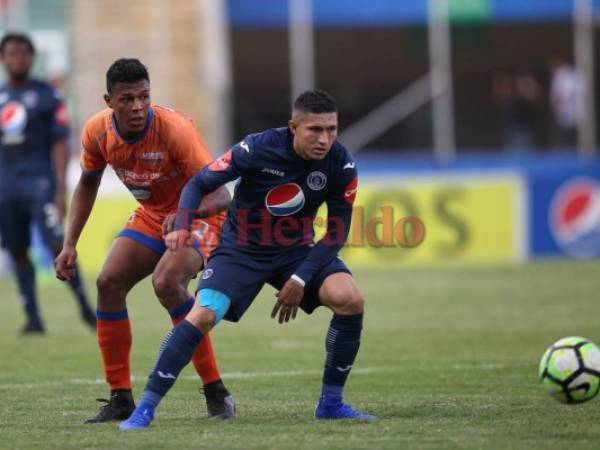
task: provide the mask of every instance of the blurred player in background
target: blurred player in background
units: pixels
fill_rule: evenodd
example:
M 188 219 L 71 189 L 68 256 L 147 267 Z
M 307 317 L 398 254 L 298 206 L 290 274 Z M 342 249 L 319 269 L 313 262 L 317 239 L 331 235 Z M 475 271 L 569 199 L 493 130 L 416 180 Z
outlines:
M 140 204 L 114 242 L 97 281 L 98 293 L 97 303 L 98 341 L 103 360 L 106 379 L 111 389 L 110 399 L 95 417 L 85 423 L 95 423 L 126 419 L 134 408 L 131 386 L 129 357 L 132 344 L 131 328 L 126 305 L 126 296 L 133 286 L 152 273 L 153 288 L 162 305 L 168 310 L 174 325 L 184 318 L 193 305 L 194 299 L 187 291 L 188 282 L 203 268 L 203 257 L 211 252 L 210 242 L 218 237 L 224 217 L 223 211 L 204 222 L 203 245 L 188 248 L 181 252 L 167 252 L 162 235 L 162 223 L 168 215 L 175 212 L 181 191 L 188 180 L 212 159 L 191 119 L 176 111 L 151 104 L 148 71 L 137 59 L 118 59 L 107 71 L 107 93 L 104 98 L 108 107 L 88 120 L 82 133 L 83 152 L 81 158 L 82 173 L 73 196 L 68 228 L 62 252 L 55 261 L 57 277 L 69 280 L 77 257 L 76 246 L 83 228 L 91 212 L 105 167 L 110 164 L 120 179 Z M 210 340 L 205 340 L 194 354 L 193 363 L 203 382 L 209 418 L 228 418 L 234 415 L 234 402 L 221 380 Z M 223 188 L 201 204 L 206 214 L 226 208 L 230 200 L 229 192 Z
M 129 419 L 119 425 L 124 430 L 145 428 L 150 425 L 156 408 L 209 330 L 223 318 L 238 322 L 265 283 L 269 283 L 279 291 L 271 317 L 279 316 L 280 323 L 295 319 L 299 307 L 309 314 L 322 304 L 334 311 L 326 339 L 326 358 L 321 395 L 315 413 L 316 419 L 348 419 L 370 421 L 375 417 L 357 411 L 342 401 L 344 386 L 358 352 L 363 320 L 363 297 L 350 272 L 338 255 L 348 236 L 358 180 L 355 164 L 349 152 L 337 141 L 337 108 L 334 99 L 327 93 L 318 90 L 304 92 L 296 99 L 289 127 L 269 130 L 248 136 L 225 155 L 193 177 L 182 192 L 174 231 L 166 237 L 167 246 L 178 253 L 190 243 L 190 215 L 194 215 L 195 205 L 207 194 L 241 176 L 223 228 L 222 241 L 211 257 L 199 283 L 198 302 L 186 318 L 166 336 L 138 407 Z M 328 209 L 327 231 L 322 239 L 314 243 L 313 220 L 320 206 L 326 202 Z
M 38 307 L 35 285 L 35 270 L 27 252 L 31 242 L 31 225 L 35 224 L 40 233 L 43 242 L 56 257 L 60 251 L 63 239 L 62 222 L 65 214 L 66 172 L 69 154 L 68 148 L 69 126 L 64 103 L 55 89 L 46 83 L 29 77 L 35 53 L 34 45 L 27 35 L 18 33 L 5 34 L 0 42 L 0 55 L 8 77 L 8 83 L 0 88 L 0 231 L 2 247 L 11 255 L 27 321 L 22 330 L 22 334 L 43 333 L 45 329 Z M 78 269 L 74 267 L 73 275 L 68 282 L 79 304 L 81 317 L 91 328 L 95 328 L 95 315 L 88 303 Z

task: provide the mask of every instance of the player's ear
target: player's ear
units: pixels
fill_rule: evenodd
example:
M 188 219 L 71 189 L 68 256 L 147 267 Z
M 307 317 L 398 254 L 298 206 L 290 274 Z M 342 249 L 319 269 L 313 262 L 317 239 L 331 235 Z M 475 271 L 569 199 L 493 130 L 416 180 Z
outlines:
M 292 134 L 296 134 L 295 133 L 297 126 L 297 125 L 293 119 L 290 119 L 288 122 L 288 126 Z
M 111 107 L 110 100 L 110 96 L 108 94 L 104 94 L 104 96 L 103 97 L 106 104 L 109 108 Z

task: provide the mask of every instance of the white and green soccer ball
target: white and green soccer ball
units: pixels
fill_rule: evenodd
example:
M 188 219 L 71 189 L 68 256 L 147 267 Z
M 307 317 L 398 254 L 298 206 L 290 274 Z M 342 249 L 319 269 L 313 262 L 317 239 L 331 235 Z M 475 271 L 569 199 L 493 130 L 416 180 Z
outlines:
M 549 347 L 542 357 L 539 368 L 539 378 L 552 397 L 563 403 L 578 403 L 588 401 L 598 394 L 600 387 L 600 348 L 591 341 L 581 337 L 564 337 Z

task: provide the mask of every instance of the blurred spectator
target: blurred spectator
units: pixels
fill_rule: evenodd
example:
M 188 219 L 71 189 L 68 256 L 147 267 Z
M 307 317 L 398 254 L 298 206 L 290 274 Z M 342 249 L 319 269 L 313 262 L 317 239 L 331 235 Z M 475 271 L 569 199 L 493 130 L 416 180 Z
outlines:
M 513 73 L 506 71 L 497 71 L 492 78 L 492 89 L 495 104 L 504 116 L 503 133 L 503 145 L 513 150 L 523 150 L 534 146 L 534 128 L 542 98 L 542 89 L 534 75 L 530 70 L 522 69 Z
M 577 126 L 580 102 L 583 94 L 582 89 L 581 76 L 575 67 L 568 63 L 566 59 L 559 55 L 554 55 L 549 59 L 550 81 L 550 90 L 549 97 L 550 107 L 554 122 L 554 126 L 550 135 L 551 145 L 557 147 L 574 146 L 576 142 L 577 132 Z

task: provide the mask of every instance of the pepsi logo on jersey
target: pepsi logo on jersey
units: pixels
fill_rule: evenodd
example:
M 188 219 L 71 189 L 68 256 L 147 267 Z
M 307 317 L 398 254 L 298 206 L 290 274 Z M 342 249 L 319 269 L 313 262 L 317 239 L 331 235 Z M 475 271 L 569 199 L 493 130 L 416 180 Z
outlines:
M 270 214 L 277 216 L 287 216 L 292 215 L 298 212 L 304 207 L 305 201 L 305 196 L 300 186 L 295 183 L 288 183 L 272 188 L 267 194 L 265 198 L 265 205 Z
M 0 112 L 0 126 L 3 132 L 2 143 L 7 145 L 14 144 L 18 144 L 24 142 L 25 137 L 22 133 L 25 129 L 27 125 L 27 113 L 26 109 L 22 103 L 16 101 L 12 101 L 5 104 Z

